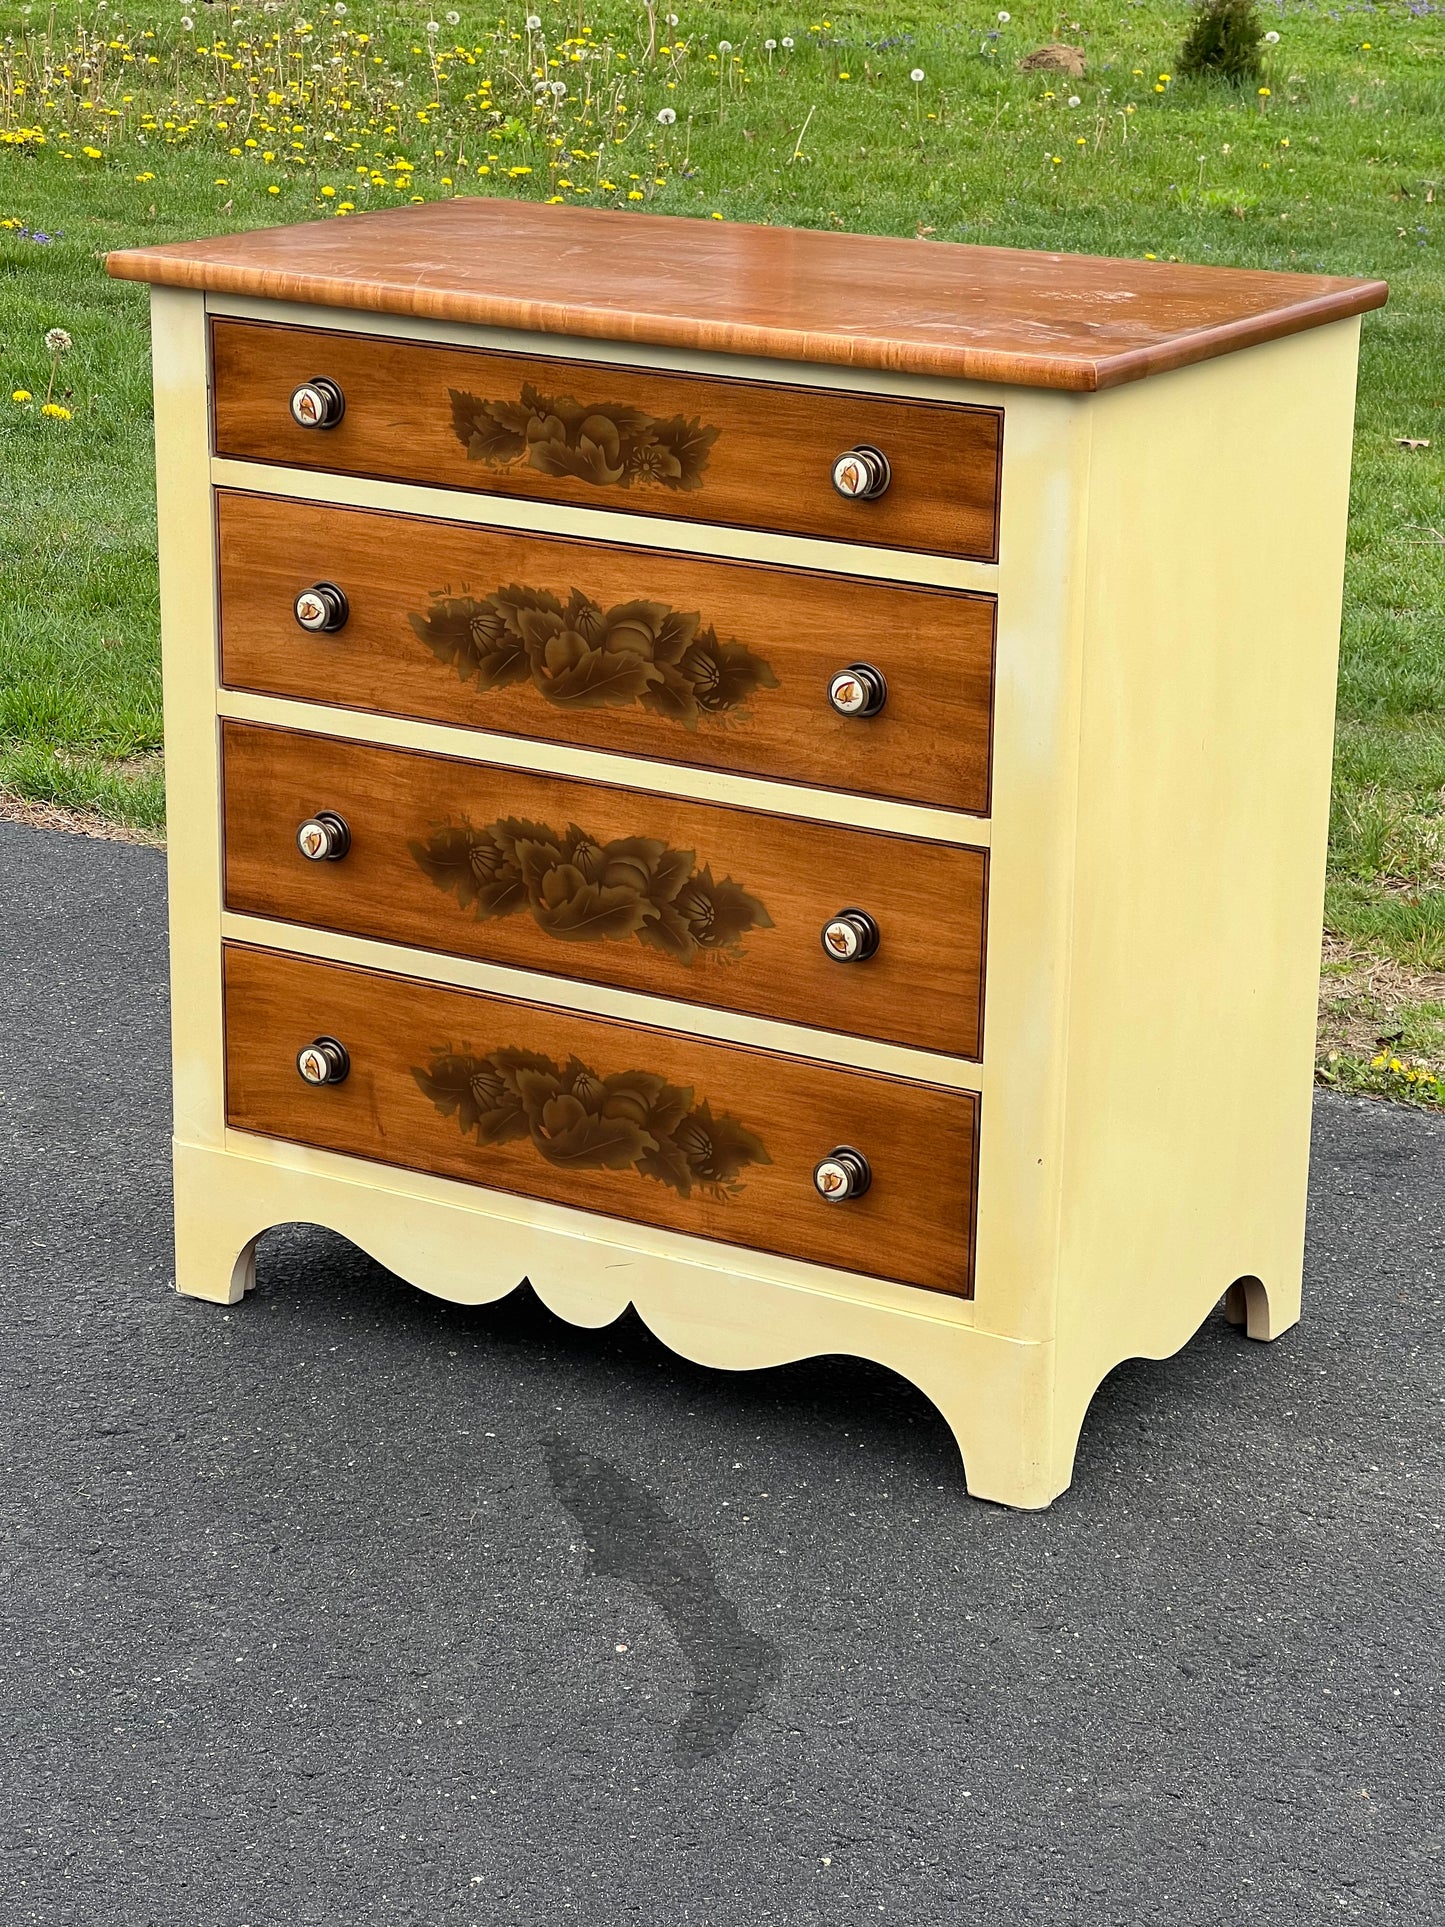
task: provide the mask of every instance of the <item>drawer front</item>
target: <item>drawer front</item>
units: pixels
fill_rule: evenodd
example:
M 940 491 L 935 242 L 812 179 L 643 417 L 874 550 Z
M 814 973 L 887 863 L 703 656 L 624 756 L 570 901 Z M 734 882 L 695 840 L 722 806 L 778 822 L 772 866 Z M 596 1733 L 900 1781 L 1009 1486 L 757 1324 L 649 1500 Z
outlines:
M 892 836 L 269 728 L 225 724 L 225 897 L 229 908 L 971 1057 L 980 1051 L 986 854 L 979 850 Z M 878 927 L 874 954 L 840 962 L 824 949 L 823 930 L 843 910 L 862 910 Z M 309 860 L 298 847 L 298 827 L 322 811 L 345 823 L 350 845 L 339 859 Z
M 995 599 L 471 526 L 220 490 L 218 496 L 223 680 L 230 686 L 986 814 L 989 804 Z M 882 672 L 887 699 L 873 716 L 839 715 L 828 702 L 832 677 L 860 661 Z M 311 635 L 295 619 L 296 598 L 316 582 L 336 584 L 347 600 L 344 627 Z
M 231 320 L 212 323 L 215 448 L 223 456 L 637 513 L 995 560 L 1002 417 L 998 410 L 684 374 Z M 833 486 L 834 461 L 858 444 L 882 450 L 891 474 L 884 492 L 871 499 L 845 497 Z M 291 414 L 291 394 L 319 377 L 336 384 L 345 410 L 333 428 L 300 427 Z
M 963 1296 L 970 1292 L 977 1146 L 977 1096 L 683 1038 L 677 1034 L 231 945 L 225 955 L 227 1118 L 233 1127 Z M 824 1201 L 812 1182 L 815 1165 L 843 1144 L 861 1152 L 871 1165 L 871 1188 L 843 1202 Z M 297 1055 L 320 1036 L 341 1042 L 350 1059 L 344 1082 L 312 1086 L 298 1074 Z

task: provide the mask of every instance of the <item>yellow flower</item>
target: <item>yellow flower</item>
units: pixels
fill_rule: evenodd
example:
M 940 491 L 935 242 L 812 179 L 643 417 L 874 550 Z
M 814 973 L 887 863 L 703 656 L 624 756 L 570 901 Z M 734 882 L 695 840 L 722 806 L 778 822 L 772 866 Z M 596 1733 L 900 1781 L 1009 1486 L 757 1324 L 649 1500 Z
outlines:
M 1386 1065 L 1387 1059 L 1386 1054 L 1382 1052 L 1372 1059 L 1370 1067 L 1373 1069 L 1381 1069 Z
M 1057 165 L 1061 164 L 1061 157 L 1057 155 L 1053 155 L 1049 157 L 1052 164 Z
M 478 164 L 477 171 L 479 175 L 489 175 L 491 171 L 490 167 L 485 164 Z
M 1153 253 L 1146 253 L 1144 258 L 1147 260 L 1157 260 L 1157 255 Z
M 1267 87 L 1262 87 L 1258 89 L 1258 97 L 1265 98 L 1270 97 L 1271 90 Z
M 67 422 L 73 418 L 70 410 L 57 403 L 50 402 L 43 405 L 41 410 L 42 416 Z
M 214 181 L 214 185 L 218 187 L 224 187 L 229 185 L 228 180 L 224 178 L 218 178 Z
M 629 201 L 642 201 L 645 197 L 643 193 L 635 189 L 629 191 L 628 196 Z
M 722 220 L 724 217 L 720 211 L 713 211 L 711 218 L 718 220 Z
M 33 397 L 30 391 L 20 388 L 13 391 L 11 399 L 14 403 L 21 404 L 31 401 Z
M 100 150 L 86 145 L 82 150 L 83 154 L 88 158 L 97 159 L 103 158 Z
M 323 198 L 334 198 L 336 191 L 333 186 L 328 185 L 322 187 L 320 191 Z
M 267 190 L 268 194 L 273 195 L 279 195 L 280 190 L 279 186 L 275 184 L 271 184 Z

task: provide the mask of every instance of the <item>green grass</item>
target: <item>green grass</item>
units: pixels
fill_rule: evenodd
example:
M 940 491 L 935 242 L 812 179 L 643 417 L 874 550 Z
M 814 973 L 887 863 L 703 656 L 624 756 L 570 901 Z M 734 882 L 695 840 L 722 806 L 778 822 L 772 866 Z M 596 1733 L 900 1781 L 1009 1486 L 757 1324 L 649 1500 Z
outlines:
M 536 4 L 565 99 L 538 107 L 523 14 L 355 4 L 344 17 L 198 6 L 189 32 L 179 11 L 0 12 L 0 130 L 0 218 L 63 235 L 48 246 L 0 229 L 0 570 L 0 785 L 154 826 L 162 818 L 154 522 L 144 291 L 104 278 L 105 249 L 470 191 L 753 220 L 1241 265 L 1386 275 L 1392 304 L 1365 321 L 1340 684 L 1341 717 L 1328 910 L 1330 926 L 1350 947 L 1422 973 L 1445 971 L 1445 294 L 1439 218 L 1445 191 L 1445 0 L 1402 5 L 1267 5 L 1269 94 L 1171 79 L 1187 10 L 1138 0 L 1055 11 L 1019 4 L 1006 24 L 936 4 L 791 18 L 785 10 L 703 7 L 660 29 L 651 55 L 642 7 Z M 1084 80 L 1016 71 L 1020 55 L 1059 38 L 1085 48 Z M 50 326 L 74 336 L 58 373 L 70 422 L 41 418 Z

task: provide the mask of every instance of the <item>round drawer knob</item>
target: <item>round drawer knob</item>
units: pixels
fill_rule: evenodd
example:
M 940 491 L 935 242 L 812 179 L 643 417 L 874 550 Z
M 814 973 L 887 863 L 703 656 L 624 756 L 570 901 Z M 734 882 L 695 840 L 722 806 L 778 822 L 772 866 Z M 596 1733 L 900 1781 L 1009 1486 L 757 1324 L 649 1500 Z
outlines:
M 828 1202 L 841 1202 L 860 1196 L 867 1191 L 871 1183 L 871 1171 L 868 1161 L 861 1152 L 846 1146 L 838 1146 L 814 1168 L 813 1179 L 818 1194 Z
M 315 1086 L 339 1084 L 346 1079 L 350 1068 L 349 1056 L 343 1045 L 331 1037 L 318 1037 L 300 1051 L 297 1057 L 297 1068 L 304 1081 Z
M 869 664 L 855 663 L 831 677 L 828 693 L 830 704 L 839 715 L 857 718 L 872 717 L 881 711 L 887 699 L 887 685 L 882 672 Z
M 321 811 L 299 825 L 296 836 L 297 846 L 302 856 L 311 862 L 338 861 L 346 855 L 350 847 L 351 839 L 349 828 L 344 819 L 331 811 Z
M 340 588 L 330 582 L 318 582 L 303 590 L 295 599 L 294 614 L 298 625 L 310 633 L 328 633 L 339 631 L 347 622 L 349 615 L 348 599 Z
M 309 429 L 328 429 L 338 425 L 345 411 L 345 399 L 342 391 L 336 383 L 324 377 L 316 377 L 298 386 L 290 397 L 290 412 L 297 426 Z
M 832 960 L 844 963 L 864 961 L 877 951 L 880 940 L 879 926 L 868 912 L 854 908 L 848 908 L 839 911 L 824 927 L 821 934 L 822 948 Z
M 878 498 L 888 489 L 891 479 L 891 470 L 886 456 L 878 448 L 864 444 L 846 451 L 835 460 L 832 470 L 832 480 L 836 491 L 847 498 L 862 500 Z

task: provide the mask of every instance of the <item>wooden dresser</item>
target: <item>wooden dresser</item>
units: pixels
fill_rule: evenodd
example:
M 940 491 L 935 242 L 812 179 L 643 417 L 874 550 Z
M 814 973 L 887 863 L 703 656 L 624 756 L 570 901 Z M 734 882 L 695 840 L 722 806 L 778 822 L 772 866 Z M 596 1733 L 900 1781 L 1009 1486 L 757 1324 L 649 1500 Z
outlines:
M 464 1303 L 498 1298 L 525 1278 L 562 1318 L 601 1327 L 629 1306 L 688 1358 L 735 1369 L 842 1351 L 882 1362 L 920 1386 L 953 1426 L 974 1494 L 1037 1507 L 1065 1488 L 1088 1399 L 1116 1362 L 1177 1350 L 1221 1297 L 1252 1337 L 1273 1338 L 1299 1315 L 1317 961 L 1359 314 L 1386 299 L 1382 283 L 1013 252 L 470 199 L 110 257 L 112 274 L 152 282 L 172 901 L 177 1284 L 191 1295 L 235 1303 L 266 1228 L 297 1219 L 330 1226 L 424 1289 Z

